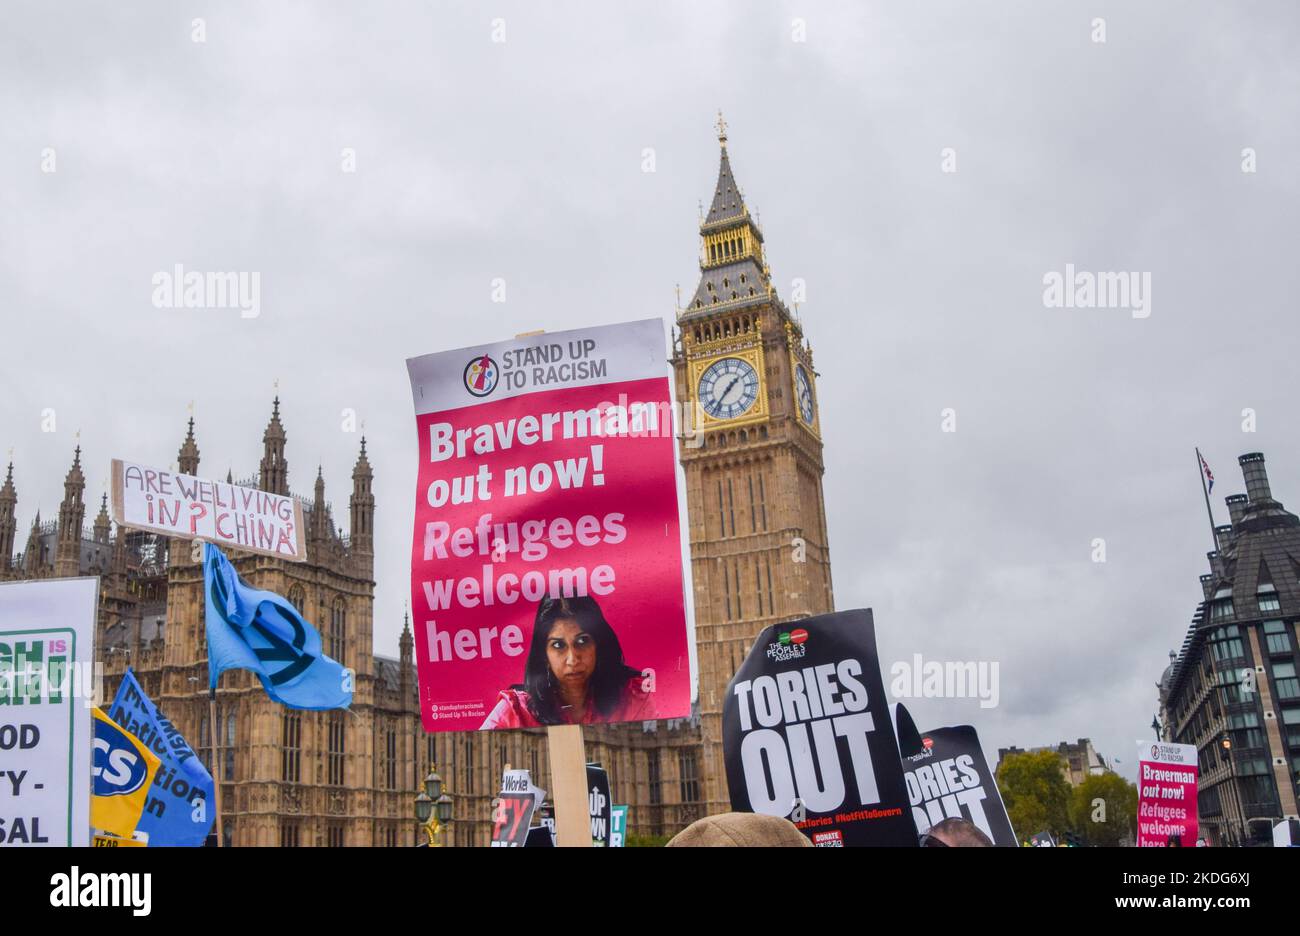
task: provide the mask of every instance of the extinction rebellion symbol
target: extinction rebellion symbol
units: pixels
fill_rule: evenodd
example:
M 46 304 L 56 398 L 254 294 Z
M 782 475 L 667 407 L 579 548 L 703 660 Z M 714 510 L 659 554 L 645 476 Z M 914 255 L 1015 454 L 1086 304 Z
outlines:
M 485 354 L 471 359 L 465 368 L 463 378 L 466 389 L 473 397 L 485 397 L 492 393 L 497 385 L 499 377 L 499 369 L 497 363 L 489 356 Z

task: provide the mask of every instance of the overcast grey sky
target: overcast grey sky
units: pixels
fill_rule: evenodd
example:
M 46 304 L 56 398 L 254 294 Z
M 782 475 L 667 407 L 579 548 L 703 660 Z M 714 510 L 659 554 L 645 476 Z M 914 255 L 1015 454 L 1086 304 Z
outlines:
M 253 474 L 278 377 L 292 486 L 308 495 L 318 461 L 342 523 L 359 436 L 340 431 L 346 407 L 364 418 L 377 495 L 376 650 L 394 655 L 407 585 L 417 447 L 404 358 L 517 334 L 673 314 L 675 283 L 689 296 L 697 280 L 697 200 L 710 198 L 717 170 L 716 110 L 728 118 L 733 169 L 764 229 L 778 292 L 807 281 L 802 319 L 816 356 L 827 469 L 825 480 L 837 607 L 874 607 L 886 676 L 893 659 L 997 660 L 1002 698 L 992 711 L 971 700 L 922 700 L 910 705 L 919 725 L 975 723 L 988 751 L 1089 736 L 1131 776 L 1133 741 L 1148 735 L 1157 679 L 1196 606 L 1209 537 L 1192 451 L 1199 444 L 1218 477 L 1214 502 L 1242 489 L 1236 455 L 1264 451 L 1277 498 L 1300 506 L 1300 444 L 1295 421 L 1300 167 L 1300 17 L 1293 3 L 388 3 L 8 4 L 0 45 L 0 288 L 3 305 L 0 448 L 14 447 L 22 540 L 36 508 L 52 517 L 80 429 L 91 520 L 113 456 L 171 464 L 194 399 L 202 475 Z M 260 272 L 262 314 L 154 308 L 150 277 L 179 263 L 192 270 Z M 1080 270 L 1150 272 L 1151 317 L 1116 309 L 1044 308 L 1043 276 L 1072 262 Z M 507 303 L 490 301 L 495 277 L 507 281 Z M 941 432 L 943 409 L 955 409 L 957 432 Z M 1257 172 L 1242 172 L 1243 148 L 1255 150 Z M 340 171 L 343 149 L 355 150 L 356 172 Z M 1106 539 L 1107 562 L 1091 561 L 1096 537 Z M 1241 431 L 1245 407 L 1256 411 L 1257 432 Z M 41 432 L 44 409 L 56 411 L 57 431 Z M 954 149 L 957 172 L 942 172 L 943 149 Z

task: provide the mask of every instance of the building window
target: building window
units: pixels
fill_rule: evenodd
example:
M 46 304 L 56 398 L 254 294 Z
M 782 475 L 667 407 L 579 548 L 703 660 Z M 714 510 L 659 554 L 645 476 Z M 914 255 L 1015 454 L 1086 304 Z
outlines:
M 1211 602 L 1210 617 L 1211 621 L 1216 621 L 1231 618 L 1235 615 L 1233 601 L 1229 591 L 1228 597 L 1218 598 Z
M 386 789 L 393 790 L 397 788 L 397 767 L 396 732 L 394 728 L 389 727 L 386 732 Z
M 341 713 L 333 712 L 329 715 L 328 730 L 328 785 L 335 786 L 342 786 L 344 782 L 344 722 Z
M 1272 654 L 1285 654 L 1291 652 L 1291 641 L 1284 622 L 1280 620 L 1263 621 L 1263 631 L 1266 637 L 1267 653 Z
M 734 500 L 733 479 L 727 478 L 727 512 L 732 535 L 736 536 L 736 530 L 734 504 Z
M 229 821 L 223 822 L 223 847 L 233 847 L 233 823 Z
M 290 589 L 287 596 L 289 601 L 297 610 L 300 614 L 304 614 L 305 602 L 305 591 L 301 585 L 294 584 Z
M 1261 612 L 1275 612 L 1280 610 L 1280 601 L 1275 589 L 1271 584 L 1260 586 L 1257 592 L 1258 605 Z
M 340 848 L 344 846 L 344 830 L 342 824 L 338 823 L 330 823 L 327 829 L 327 846 L 333 848 Z
M 1292 662 L 1281 662 L 1273 664 L 1273 675 L 1278 697 L 1282 700 L 1291 700 L 1300 699 L 1300 681 L 1296 677 L 1296 665 Z
M 298 824 L 294 821 L 282 820 L 280 828 L 280 847 L 299 847 L 299 829 Z
M 648 753 L 647 773 L 648 783 L 648 797 L 650 805 L 660 805 L 662 801 L 662 785 L 659 752 L 651 749 Z M 1300 709 L 1296 710 L 1300 714 Z
M 1293 752 L 1300 753 L 1300 707 L 1285 707 L 1280 712 L 1281 720 L 1283 724 L 1287 743 Z
M 285 710 L 282 714 L 282 781 L 296 783 L 300 781 L 301 750 L 301 712 Z
M 775 614 L 775 607 L 773 593 L 772 573 L 770 556 L 764 555 L 764 561 L 766 572 L 767 593 L 769 608 L 769 614 Z
M 226 749 L 224 753 L 222 771 L 224 781 L 234 781 L 235 746 L 237 727 L 235 714 L 229 714 L 226 719 L 226 734 L 225 745 Z
M 1216 662 L 1220 663 L 1230 660 L 1245 659 L 1244 645 L 1241 637 L 1229 637 L 1229 638 L 1212 642 L 1212 654 Z
M 199 755 L 210 775 L 215 775 L 215 771 L 212 768 L 213 764 L 210 737 L 210 725 L 208 717 L 206 715 L 201 718 L 199 734 Z
M 681 803 L 697 803 L 700 798 L 698 767 L 695 752 L 686 748 L 678 751 L 678 760 Z
M 331 617 L 329 636 L 329 649 L 327 655 L 338 662 L 345 663 L 346 601 L 341 597 L 334 602 Z

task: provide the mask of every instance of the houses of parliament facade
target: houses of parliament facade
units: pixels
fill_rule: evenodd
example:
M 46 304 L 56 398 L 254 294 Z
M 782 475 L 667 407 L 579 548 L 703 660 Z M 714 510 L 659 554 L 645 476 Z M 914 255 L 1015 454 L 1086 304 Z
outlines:
M 308 560 L 300 564 L 237 551 L 229 558 L 248 584 L 287 596 L 321 632 L 327 654 L 356 672 L 350 711 L 319 712 L 288 709 L 271 701 L 250 671 L 227 671 L 220 681 L 216 722 L 209 721 L 201 565 L 191 560 L 188 542 L 113 527 L 105 500 L 87 527 L 80 448 L 73 455 L 56 521 L 34 517 L 24 542 L 18 538 L 18 483 L 11 463 L 0 491 L 0 580 L 96 575 L 101 579 L 96 655 L 104 667 L 107 700 L 129 666 L 152 699 L 194 745 L 218 784 L 223 844 L 238 846 L 408 846 L 424 840 L 413 816 L 413 798 L 435 762 L 455 805 L 447 845 L 486 845 L 491 835 L 491 806 L 505 766 L 529 768 L 538 786 L 550 788 L 544 730 L 424 733 L 419 720 L 413 634 L 405 621 L 397 660 L 373 653 L 374 517 L 373 474 L 362 438 L 348 498 L 349 533 L 340 530 L 320 472 L 309 497 L 290 489 L 285 430 L 276 399 L 263 438 L 264 452 L 256 476 L 236 482 L 303 500 Z M 833 599 L 822 485 L 822 443 L 811 347 L 772 284 L 762 234 L 732 174 L 725 125 L 719 119 L 720 165 L 715 195 L 701 221 L 700 281 L 690 301 L 678 310 L 673 363 L 678 400 L 697 402 L 699 444 L 680 448 L 686 483 L 698 664 L 698 702 L 691 718 L 584 728 L 588 758 L 608 769 L 614 802 L 629 804 L 629 834 L 669 836 L 699 817 L 730 810 L 722 753 L 721 710 L 728 683 L 760 630 L 772 624 L 832 610 Z M 176 459 L 180 472 L 200 475 L 200 454 L 192 418 Z

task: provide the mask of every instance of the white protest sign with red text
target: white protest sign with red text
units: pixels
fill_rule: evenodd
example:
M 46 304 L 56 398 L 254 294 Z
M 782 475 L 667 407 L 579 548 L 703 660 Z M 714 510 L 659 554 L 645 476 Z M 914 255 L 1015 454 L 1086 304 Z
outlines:
M 1198 775 L 1197 749 L 1193 745 L 1157 742 L 1139 742 L 1138 787 L 1138 847 L 1166 847 L 1175 843 L 1183 847 L 1195 847 L 1198 833 L 1197 779 Z
M 116 459 L 112 461 L 112 500 L 114 520 L 121 526 L 190 539 L 201 539 L 226 548 L 240 549 L 293 561 L 307 560 L 301 505 L 296 499 L 234 484 L 213 481 Z
M 689 714 L 690 682 L 672 409 L 662 321 L 647 321 L 531 336 L 408 360 L 419 445 L 411 592 L 423 726 L 434 731 L 679 717 Z M 545 598 L 567 597 L 577 609 L 534 639 L 534 622 Z M 547 707 L 540 702 L 561 685 L 595 700 L 595 685 L 613 686 L 601 696 L 607 705 Z

